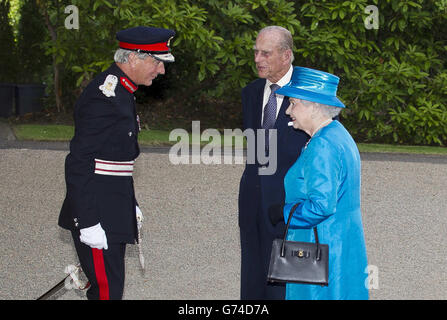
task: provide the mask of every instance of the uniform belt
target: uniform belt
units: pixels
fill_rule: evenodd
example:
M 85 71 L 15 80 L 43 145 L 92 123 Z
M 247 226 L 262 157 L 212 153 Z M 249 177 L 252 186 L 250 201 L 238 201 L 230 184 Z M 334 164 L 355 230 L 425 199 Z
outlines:
M 95 159 L 95 174 L 107 175 L 118 176 L 132 176 L 134 164 L 135 161 L 112 161 L 97 159 Z

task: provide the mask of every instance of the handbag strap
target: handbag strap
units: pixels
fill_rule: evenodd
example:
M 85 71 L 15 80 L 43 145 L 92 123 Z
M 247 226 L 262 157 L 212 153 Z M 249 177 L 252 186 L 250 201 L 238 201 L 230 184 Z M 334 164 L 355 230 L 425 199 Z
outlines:
M 293 214 L 300 203 L 296 203 L 292 208 L 290 211 L 285 231 L 283 238 L 281 249 L 281 257 L 284 257 L 285 253 L 285 244 L 288 232 L 289 227 Z M 317 227 L 313 228 L 315 239 L 316 244 L 317 246 L 316 259 L 318 262 L 321 258 L 321 251 L 320 247 L 319 242 Z

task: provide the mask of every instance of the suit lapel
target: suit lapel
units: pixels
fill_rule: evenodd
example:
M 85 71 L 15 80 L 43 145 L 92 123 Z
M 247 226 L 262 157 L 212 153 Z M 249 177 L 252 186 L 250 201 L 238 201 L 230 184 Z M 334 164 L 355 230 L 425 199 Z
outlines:
M 255 120 L 254 125 L 255 129 L 262 129 L 261 122 L 263 109 L 263 105 L 264 89 L 266 81 L 264 78 L 263 81 L 259 81 L 259 85 L 258 86 L 254 92 L 254 104 L 255 110 L 254 115 L 255 117 L 254 122 Z
M 290 118 L 285 112 L 287 109 L 289 105 L 289 99 L 288 97 L 284 97 L 281 107 L 276 120 L 275 125 L 274 127 L 277 128 L 282 127 L 282 124 L 287 121 L 288 122 Z

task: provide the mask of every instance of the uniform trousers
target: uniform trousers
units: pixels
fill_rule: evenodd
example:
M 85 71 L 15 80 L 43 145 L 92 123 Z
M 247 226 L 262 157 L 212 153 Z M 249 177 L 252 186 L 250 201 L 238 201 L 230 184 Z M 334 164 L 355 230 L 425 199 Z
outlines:
M 79 238 L 81 232 L 73 230 L 72 234 L 77 254 L 83 271 L 90 283 L 90 287 L 87 291 L 87 298 L 90 300 L 121 300 L 123 295 L 125 272 L 125 255 L 126 243 L 108 243 L 108 250 L 95 249 L 81 242 Z
M 249 226 L 240 227 L 241 261 L 241 287 L 240 296 L 241 300 L 285 300 L 285 284 L 279 283 L 268 283 L 267 277 L 273 240 L 279 237 L 272 234 L 271 230 L 267 227 L 265 217 L 263 217 L 261 209 L 258 210 L 257 214 Z

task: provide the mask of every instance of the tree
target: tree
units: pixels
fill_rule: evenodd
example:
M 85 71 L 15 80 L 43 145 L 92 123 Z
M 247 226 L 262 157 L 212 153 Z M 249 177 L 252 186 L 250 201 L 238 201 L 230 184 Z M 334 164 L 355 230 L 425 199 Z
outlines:
M 16 81 L 17 71 L 16 47 L 14 39 L 12 25 L 11 27 L 9 17 L 10 5 L 9 0 L 0 0 L 0 43 L 2 43 L 3 50 L 0 50 L 0 82 L 6 82 L 13 83 Z
M 447 20 L 447 0 L 344 0 L 295 0 L 187 0 L 144 1 L 126 0 L 91 0 L 51 1 L 38 0 L 45 5 L 43 10 L 52 38 L 45 43 L 48 53 L 63 71 L 68 83 L 75 80 L 77 89 L 110 64 L 117 45 L 115 34 L 118 30 L 139 25 L 157 26 L 174 29 L 176 33 L 172 46 L 176 61 L 169 69 L 165 77 L 169 94 L 177 105 L 213 109 L 213 104 L 219 102 L 223 105 L 239 102 L 241 88 L 256 77 L 252 48 L 258 30 L 267 25 L 280 25 L 292 31 L 294 42 L 295 65 L 304 66 L 332 72 L 340 77 L 339 95 L 348 107 L 343 113 L 343 122 L 358 141 L 370 141 L 445 145 L 447 141 L 447 47 L 445 35 Z M 63 29 L 63 9 L 68 4 L 78 6 L 80 15 L 80 31 Z M 364 24 L 370 13 L 364 10 L 371 4 L 378 10 L 378 29 L 367 28 Z
M 46 54 L 51 55 L 52 59 L 53 81 L 53 89 L 57 111 L 65 110 L 62 100 L 63 91 L 62 93 L 61 74 L 61 63 L 65 52 L 61 48 L 61 44 L 58 38 L 58 29 L 60 28 L 61 18 L 61 7 L 63 7 L 63 3 L 59 0 L 47 1 L 49 0 L 35 0 L 38 6 L 42 15 L 45 24 L 48 30 L 49 38 L 42 44 L 46 49 Z
M 18 76 L 19 82 L 30 83 L 43 83 L 44 72 L 50 61 L 45 54 L 45 51 L 40 44 L 45 40 L 47 32 L 40 16 L 38 13 L 39 9 L 35 0 L 24 0 L 20 9 L 20 16 L 21 16 L 18 28 L 17 53 L 19 61 L 19 72 Z

